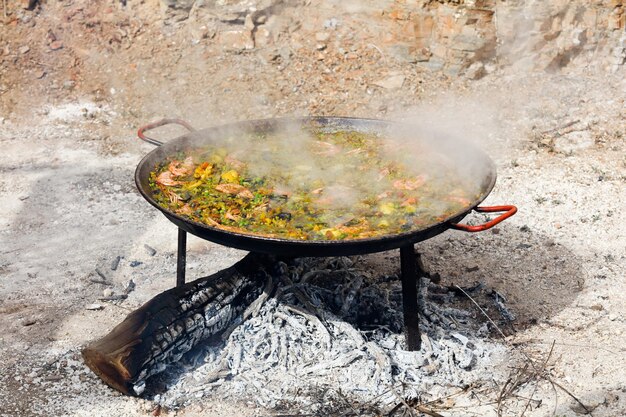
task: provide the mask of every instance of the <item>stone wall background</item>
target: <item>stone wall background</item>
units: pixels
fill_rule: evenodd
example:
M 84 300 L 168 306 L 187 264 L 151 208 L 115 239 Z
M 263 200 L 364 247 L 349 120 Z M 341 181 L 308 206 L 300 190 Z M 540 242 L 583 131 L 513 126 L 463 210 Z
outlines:
M 393 0 L 371 1 L 239 0 L 161 0 L 166 24 L 175 25 L 190 19 L 206 23 L 198 36 L 215 36 L 225 49 L 237 51 L 266 47 L 286 38 L 302 24 L 298 19 L 298 8 L 313 7 L 337 13 L 346 13 L 363 21 L 369 34 L 385 54 L 398 61 L 413 63 L 420 67 L 454 76 L 464 74 L 472 78 L 478 78 L 498 67 L 509 66 L 525 69 L 554 71 L 566 68 L 586 68 L 616 72 L 623 68 L 626 60 L 626 0 Z M 292 18 L 287 22 L 279 16 L 286 9 L 291 10 Z M 327 25 L 334 24 L 331 18 Z

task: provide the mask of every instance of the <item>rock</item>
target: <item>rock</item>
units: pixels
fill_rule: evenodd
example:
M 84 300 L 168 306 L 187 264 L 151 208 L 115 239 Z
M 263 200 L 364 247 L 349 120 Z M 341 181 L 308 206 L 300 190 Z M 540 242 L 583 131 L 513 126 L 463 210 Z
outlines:
M 465 71 L 465 75 L 467 79 L 473 80 L 477 80 L 485 76 L 486 72 L 484 64 L 481 62 L 474 62 L 474 63 L 470 65 L 468 69 Z
M 254 49 L 255 45 L 252 36 L 251 31 L 247 29 L 240 29 L 236 30 L 230 30 L 224 31 L 219 34 L 218 41 L 224 50 L 237 52 Z
M 433 55 L 429 48 L 419 48 L 415 53 L 415 62 L 425 62 L 429 60 L 432 56 Z
M 330 34 L 326 32 L 319 32 L 315 34 L 315 37 L 316 41 L 321 42 L 326 42 L 329 40 L 330 36 Z
M 49 46 L 50 50 L 55 51 L 63 48 L 64 46 L 62 42 L 57 40 L 50 42 Z
M 254 43 L 256 47 L 266 47 L 272 43 L 272 36 L 270 30 L 262 26 L 258 27 L 255 33 Z
M 124 290 L 125 295 L 126 294 L 130 294 L 136 287 L 136 285 L 132 279 L 130 279 L 127 284 Z
M 594 141 L 589 131 L 574 131 L 559 137 L 554 140 L 554 151 L 566 154 L 570 154 L 574 152 L 590 148 L 594 145 Z
M 116 256 L 111 263 L 110 269 L 114 271 L 118 268 L 121 258 L 120 256 Z
M 283 61 L 287 61 L 291 58 L 292 54 L 291 49 L 287 46 L 283 46 L 278 51 L 280 56 Z
M 413 51 L 413 47 L 410 45 L 402 43 L 398 43 L 390 46 L 386 49 L 390 56 L 396 60 L 400 62 L 409 63 L 414 63 L 420 61 L 416 55 Z M 426 62 L 431 57 L 429 55 L 427 59 L 421 59 Z
M 579 402 L 572 399 L 569 406 L 571 410 L 577 414 L 584 415 L 588 415 L 600 405 L 606 401 L 603 397 L 602 400 L 593 398 L 586 398 L 584 404 L 584 408 Z
M 75 82 L 71 80 L 68 80 L 63 83 L 63 89 L 68 90 L 72 90 L 75 86 Z
M 104 290 L 103 291 L 103 297 L 111 297 L 113 294 L 114 293 L 112 289 L 108 288 Z
M 100 304 L 94 303 L 93 304 L 89 304 L 85 306 L 85 309 L 88 310 L 92 311 L 96 311 L 104 309 L 104 306 Z
M 227 11 L 225 12 L 219 12 L 217 16 L 217 19 L 222 22 L 231 24 L 242 23 L 244 18 L 240 13 L 229 12 Z
M 144 244 L 144 247 L 149 256 L 153 256 L 158 252 L 155 249 L 150 246 L 146 244 Z
M 461 72 L 463 68 L 463 64 L 450 64 L 444 68 L 444 74 L 450 77 L 457 77 Z
M 99 268 L 95 268 L 95 271 L 100 278 L 105 282 L 109 282 L 109 280 L 106 274 Z
M 437 362 L 433 362 L 423 367 L 423 371 L 424 371 L 426 375 L 432 375 L 436 373 L 439 370 L 440 366 Z
M 26 318 L 28 319 L 24 319 L 21 324 L 25 327 L 31 326 L 37 323 L 37 320 L 33 318 Z
M 244 20 L 244 28 L 248 30 L 252 33 L 255 27 L 255 24 L 253 20 L 252 14 L 247 14 Z
M 440 71 L 444 66 L 445 62 L 441 59 L 439 58 L 433 57 L 427 61 L 423 62 L 419 62 L 416 64 L 423 68 L 428 70 L 434 72 Z
M 19 48 L 20 55 L 21 54 L 25 54 L 29 52 L 30 50 L 29 46 L 23 46 Z
M 43 70 L 39 70 L 35 71 L 35 77 L 38 79 L 42 79 L 46 74 L 47 73 Z
M 455 354 L 455 358 L 459 367 L 465 370 L 471 370 L 475 366 L 477 361 L 475 353 L 471 349 L 465 348 L 462 354 L 456 355 Z
M 398 74 L 396 75 L 392 75 L 384 79 L 373 82 L 373 85 L 386 89 L 396 89 L 401 88 L 404 83 L 405 78 L 404 75 Z
M 324 22 L 324 27 L 327 29 L 334 29 L 342 23 L 337 19 L 336 18 L 332 18 L 325 21 Z
M 182 10 L 189 11 L 193 6 L 195 2 L 195 0 L 162 0 L 162 2 L 166 8 L 169 8 Z

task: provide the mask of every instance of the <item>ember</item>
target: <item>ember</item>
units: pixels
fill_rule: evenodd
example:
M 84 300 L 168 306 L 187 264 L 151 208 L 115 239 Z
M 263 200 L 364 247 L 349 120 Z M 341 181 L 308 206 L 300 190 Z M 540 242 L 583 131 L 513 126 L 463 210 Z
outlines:
M 474 337 L 486 335 L 486 325 L 477 331 L 479 325 L 469 312 L 448 306 L 441 301 L 455 297 L 423 277 L 420 298 L 423 344 L 420 352 L 406 352 L 402 328 L 401 285 L 399 277 L 393 275 L 384 280 L 359 269 L 359 259 L 337 258 L 301 258 L 289 263 L 278 262 L 272 274 L 277 285 L 274 296 L 268 299 L 253 316 L 234 330 L 225 342 L 215 342 L 200 346 L 184 358 L 180 366 L 170 369 L 158 378 L 158 383 L 148 384 L 147 394 L 160 404 L 169 408 L 179 408 L 190 404 L 202 397 L 252 401 L 266 407 L 282 407 L 303 412 L 315 412 L 349 405 L 387 412 L 404 399 L 419 399 L 423 401 L 448 395 L 476 381 L 489 379 L 493 365 L 505 351 L 504 346 Z M 439 294 L 429 295 L 429 287 Z

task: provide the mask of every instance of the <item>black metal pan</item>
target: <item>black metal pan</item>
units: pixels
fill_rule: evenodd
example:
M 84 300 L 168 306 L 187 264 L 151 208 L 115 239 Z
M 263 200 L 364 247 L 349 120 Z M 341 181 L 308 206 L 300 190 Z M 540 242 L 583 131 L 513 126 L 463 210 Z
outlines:
M 179 153 L 206 145 L 233 130 L 270 133 L 284 125 L 303 124 L 327 131 L 351 130 L 367 133 L 387 133 L 395 131 L 411 132 L 412 126 L 388 121 L 340 117 L 316 117 L 312 118 L 284 118 L 248 121 L 198 130 L 193 129 L 187 122 L 174 119 L 165 119 L 140 128 L 138 134 L 142 140 L 158 146 L 144 157 L 137 166 L 135 180 L 139 191 L 147 201 L 162 212 L 171 221 L 183 230 L 204 239 L 227 246 L 255 252 L 268 253 L 284 256 L 342 256 L 378 252 L 410 245 L 430 238 L 452 228 L 469 232 L 476 232 L 489 229 L 514 214 L 518 210 L 513 206 L 478 207 L 489 194 L 496 183 L 496 171 L 493 162 L 482 150 L 471 144 L 441 135 L 432 134 L 428 139 L 437 143 L 437 151 L 452 159 L 457 166 L 478 185 L 478 192 L 469 207 L 418 230 L 363 239 L 329 240 L 293 240 L 285 238 L 265 237 L 226 230 L 190 220 L 161 206 L 155 199 L 149 184 L 150 174 L 158 164 Z M 188 129 L 188 133 L 164 143 L 146 136 L 145 131 L 171 123 L 182 125 Z M 504 212 L 490 221 L 476 227 L 458 223 L 472 210 L 480 212 Z

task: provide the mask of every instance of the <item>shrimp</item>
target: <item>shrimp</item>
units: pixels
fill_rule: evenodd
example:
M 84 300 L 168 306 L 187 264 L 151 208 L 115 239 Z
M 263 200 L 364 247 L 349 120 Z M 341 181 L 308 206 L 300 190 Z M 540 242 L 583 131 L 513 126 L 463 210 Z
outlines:
M 220 184 L 215 186 L 215 190 L 224 193 L 228 194 L 235 195 L 242 198 L 251 199 L 255 196 L 246 188 L 238 184 L 223 183 L 225 184 Z
M 177 160 L 173 161 L 169 164 L 168 169 L 171 174 L 175 176 L 180 176 L 189 175 L 193 172 L 194 166 L 193 160 L 191 156 L 189 156 L 182 162 Z
M 176 186 L 182 184 L 178 181 L 174 180 L 172 176 L 172 172 L 168 171 L 163 172 L 157 176 L 156 181 L 159 184 L 165 186 Z
M 393 187 L 398 190 L 407 190 L 411 191 L 419 188 L 425 184 L 426 178 L 422 175 L 418 176 L 413 179 L 398 179 L 393 182 Z

